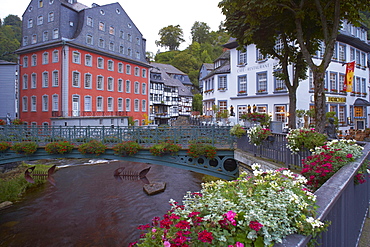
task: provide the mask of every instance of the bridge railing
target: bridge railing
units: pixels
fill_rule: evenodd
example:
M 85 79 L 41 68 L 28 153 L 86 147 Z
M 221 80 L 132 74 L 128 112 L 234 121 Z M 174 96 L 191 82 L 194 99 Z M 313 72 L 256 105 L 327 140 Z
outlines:
M 75 144 L 88 142 L 93 139 L 101 141 L 106 144 L 110 144 L 119 143 L 125 141 L 136 141 L 144 146 L 150 146 L 165 141 L 172 141 L 186 148 L 191 141 L 198 142 L 209 143 L 217 148 L 234 149 L 235 138 L 230 135 L 230 126 L 175 126 L 171 127 L 153 126 L 118 126 L 116 127 L 100 126 L 23 126 L 5 125 L 0 127 L 0 141 L 16 142 L 27 141 L 34 141 L 40 145 L 44 145 L 50 142 L 61 141 L 65 140 Z
M 308 157 L 312 153 L 309 151 L 301 151 L 296 154 L 292 154 L 290 150 L 287 146 L 286 134 L 280 133 L 273 133 L 273 136 L 270 136 L 267 140 L 263 141 L 262 145 L 256 146 L 253 144 L 249 143 L 248 135 L 243 136 L 237 140 L 237 148 L 244 151 L 254 154 L 256 156 L 266 158 L 271 160 L 277 163 L 280 163 L 287 168 L 298 168 L 298 169 L 302 167 L 302 160 Z
M 317 204 L 319 207 L 317 211 L 317 217 L 322 221 L 329 221 L 331 223 L 327 231 L 322 233 L 322 236 L 317 239 L 319 246 L 326 247 L 354 247 L 358 246 L 359 240 L 366 217 L 369 213 L 370 191 L 370 180 L 368 174 L 366 174 L 366 182 L 362 184 L 355 184 L 354 180 L 357 172 L 363 164 L 368 165 L 370 157 L 370 144 L 365 144 L 363 152 L 363 156 L 359 159 L 343 167 L 318 189 L 315 193 L 317 197 Z M 311 238 L 300 235 L 291 235 L 284 239 L 283 243 L 274 245 L 274 247 L 305 247 Z

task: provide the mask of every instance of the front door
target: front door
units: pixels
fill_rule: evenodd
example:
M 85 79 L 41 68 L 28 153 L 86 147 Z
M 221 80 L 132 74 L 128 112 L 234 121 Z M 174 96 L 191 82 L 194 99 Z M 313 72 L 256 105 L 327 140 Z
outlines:
M 75 96 L 73 96 L 72 105 L 72 116 L 79 116 L 79 97 Z

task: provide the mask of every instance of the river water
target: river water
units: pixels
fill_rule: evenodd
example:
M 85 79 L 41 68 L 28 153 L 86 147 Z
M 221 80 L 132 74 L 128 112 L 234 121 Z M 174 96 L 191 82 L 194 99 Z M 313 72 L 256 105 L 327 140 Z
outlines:
M 0 246 L 28 247 L 51 247 L 55 246 L 62 247 L 66 246 L 81 247 L 93 246 L 124 247 L 138 239 L 140 232 L 136 227 L 141 224 L 150 223 L 153 217 L 158 216 L 162 217 L 170 207 L 168 202 L 171 198 L 181 203 L 183 197 L 187 191 L 199 191 L 202 175 L 190 171 L 158 165 L 121 161 L 113 161 L 108 164 L 85 165 L 71 166 L 59 169 L 53 176 L 56 182 L 56 187 L 48 183 L 42 188 L 32 193 L 28 193 L 22 201 L 0 211 Z M 138 172 L 150 166 L 151 168 L 147 176 L 150 182 L 166 182 L 166 190 L 160 194 L 149 196 L 143 191 L 143 182 L 127 180 L 118 181 L 113 176 L 114 170 L 124 166 L 127 170 Z

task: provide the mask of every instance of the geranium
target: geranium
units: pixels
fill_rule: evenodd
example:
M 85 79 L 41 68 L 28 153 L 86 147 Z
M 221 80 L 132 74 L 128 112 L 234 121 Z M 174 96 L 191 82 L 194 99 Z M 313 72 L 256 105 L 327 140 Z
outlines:
M 161 156 L 167 154 L 173 155 L 178 152 L 181 148 L 181 146 L 177 144 L 174 144 L 173 141 L 168 141 L 153 145 L 149 150 L 152 155 L 157 156 Z
M 301 128 L 297 129 L 291 129 L 287 135 L 287 140 L 288 142 L 287 147 L 294 153 L 305 150 L 310 150 L 323 145 L 327 141 L 327 137 L 323 134 L 317 132 L 313 129 Z
M 80 145 L 78 148 L 79 152 L 83 154 L 92 154 L 99 155 L 104 153 L 107 147 L 101 142 L 96 140 L 91 140 L 91 141 Z
M 260 122 L 260 124 L 264 126 L 268 126 L 271 120 L 271 118 L 268 114 L 264 113 L 255 112 L 251 113 L 248 113 L 241 115 L 241 119 L 247 120 L 251 122 Z
M 261 145 L 264 140 L 266 140 L 266 138 L 272 134 L 271 130 L 267 128 L 264 128 L 260 125 L 259 125 L 252 127 L 246 131 L 247 132 L 249 140 L 250 143 L 256 145 L 254 146 Z
M 261 171 L 259 165 L 252 165 L 254 176 L 250 177 L 247 173 L 243 173 L 236 181 L 218 181 L 202 184 L 202 192 L 197 194 L 189 192 L 184 196 L 183 205 L 179 205 L 176 201 L 170 199 L 171 209 L 164 215 L 162 221 L 157 217 L 153 219 L 151 228 L 146 229 L 136 246 L 190 246 L 194 247 L 201 246 L 234 246 L 238 247 L 247 246 L 270 246 L 276 243 L 281 243 L 285 236 L 295 233 L 306 235 L 315 235 L 325 229 L 325 224 L 315 218 L 315 195 L 305 188 L 306 179 L 302 176 L 294 174 L 286 169 Z
M 37 143 L 35 142 L 19 142 L 21 143 L 16 143 L 10 148 L 13 150 L 17 153 L 19 154 L 30 155 L 36 152 L 38 147 Z
M 201 156 L 204 156 L 209 159 L 214 159 L 216 155 L 216 147 L 213 146 L 208 144 L 200 143 L 194 143 L 190 144 L 187 152 L 190 157 L 197 158 Z
M 11 146 L 12 145 L 8 142 L 0 142 L 0 152 L 4 152 L 8 150 Z
M 45 147 L 46 152 L 50 154 L 63 154 L 70 153 L 73 149 L 74 147 L 75 146 L 67 141 L 61 141 L 59 142 L 54 142 L 48 143 Z
M 239 138 L 246 134 L 246 131 L 241 125 L 237 124 L 233 126 L 230 130 L 230 134 L 237 137 L 238 138 Z
M 352 140 L 333 140 L 320 147 L 316 147 L 311 156 L 309 156 L 304 160 L 302 161 L 303 167 L 301 174 L 307 178 L 308 180 L 307 184 L 314 190 L 318 189 L 324 183 L 342 167 L 360 157 L 362 154 L 363 147 L 359 146 Z M 362 182 L 362 176 L 360 175 L 355 177 Z
M 14 125 L 23 125 L 24 123 L 25 122 L 20 119 L 17 118 L 13 120 L 12 123 Z
M 128 141 L 117 144 L 113 147 L 114 153 L 118 155 L 125 156 L 132 156 L 136 154 L 142 147 L 136 142 L 132 141 Z

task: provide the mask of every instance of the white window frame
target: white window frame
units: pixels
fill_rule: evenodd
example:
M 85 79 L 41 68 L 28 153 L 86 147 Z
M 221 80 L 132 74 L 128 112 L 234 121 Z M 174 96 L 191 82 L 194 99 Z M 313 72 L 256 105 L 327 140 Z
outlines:
M 48 95 L 43 95 L 42 98 L 42 110 L 43 112 L 47 112 L 49 108 L 49 99 Z
M 48 71 L 44 71 L 42 74 L 42 87 L 45 88 L 49 87 L 49 75 Z

